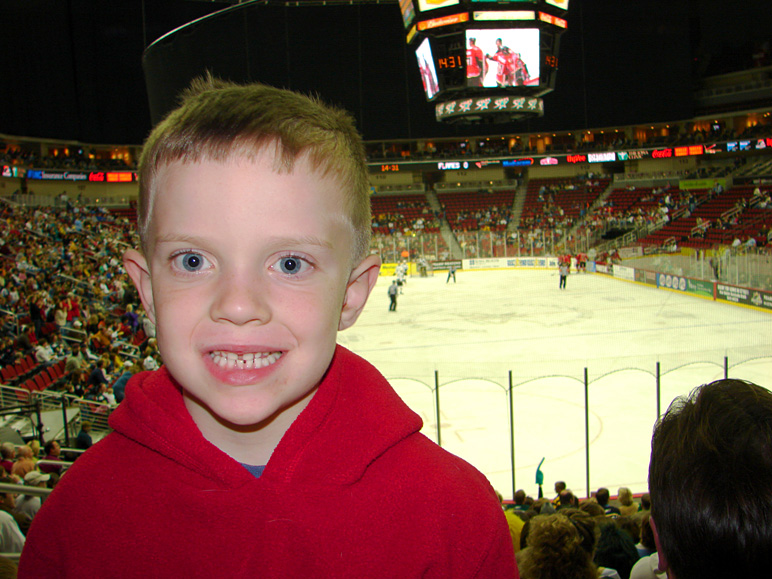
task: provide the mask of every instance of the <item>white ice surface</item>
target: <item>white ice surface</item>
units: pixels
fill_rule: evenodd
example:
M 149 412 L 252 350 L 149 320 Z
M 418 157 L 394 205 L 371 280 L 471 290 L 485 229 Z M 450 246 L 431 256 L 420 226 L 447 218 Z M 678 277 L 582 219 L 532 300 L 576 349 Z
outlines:
M 589 491 L 605 485 L 615 494 L 618 486 L 628 486 L 635 492 L 646 492 L 651 432 L 657 417 L 657 366 L 659 362 L 661 413 L 674 398 L 703 383 L 724 377 L 725 362 L 731 378 L 743 378 L 772 389 L 772 314 L 591 274 L 569 275 L 566 291 L 558 290 L 558 277 L 554 271 L 501 270 L 493 271 L 458 271 L 456 285 L 441 272 L 430 278 L 409 278 L 396 312 L 388 312 L 387 288 L 392 279 L 381 277 L 357 325 L 339 335 L 339 342 L 376 365 L 408 405 L 423 417 L 425 435 L 438 440 L 434 384 L 439 382 L 441 445 L 476 466 L 506 498 L 513 493 L 509 403 L 510 372 L 513 391 L 515 452 L 515 486 L 536 497 L 535 470 L 544 456 L 545 495 L 552 496 L 553 482 L 564 479 L 579 496 L 588 495 L 584 373 L 588 369 Z

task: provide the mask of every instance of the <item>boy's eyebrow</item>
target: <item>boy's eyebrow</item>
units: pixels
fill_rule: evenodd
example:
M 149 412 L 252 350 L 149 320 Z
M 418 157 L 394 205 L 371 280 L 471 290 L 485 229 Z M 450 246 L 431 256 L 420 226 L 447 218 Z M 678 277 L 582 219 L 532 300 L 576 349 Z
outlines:
M 295 237 L 289 236 L 273 237 L 268 239 L 266 245 L 279 247 L 286 246 L 318 246 L 325 249 L 333 249 L 333 245 L 331 241 L 310 235 L 302 235 Z M 205 239 L 196 236 L 185 234 L 168 233 L 160 236 L 155 240 L 155 244 L 170 243 L 187 243 L 193 246 L 200 246 L 208 244 Z

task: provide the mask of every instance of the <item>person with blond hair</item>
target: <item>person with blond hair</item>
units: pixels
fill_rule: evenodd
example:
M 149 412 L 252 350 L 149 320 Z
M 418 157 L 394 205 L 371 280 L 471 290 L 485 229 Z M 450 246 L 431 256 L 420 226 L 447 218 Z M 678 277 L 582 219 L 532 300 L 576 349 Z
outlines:
M 15 475 L 22 479 L 26 476 L 25 475 L 36 468 L 36 464 L 33 451 L 31 447 L 27 445 L 24 445 L 17 448 L 17 458 L 14 463 L 10 474 Z
M 619 508 L 621 516 L 633 516 L 639 509 L 639 505 L 633 499 L 632 491 L 626 487 L 620 487 L 618 491 L 618 500 L 620 504 Z

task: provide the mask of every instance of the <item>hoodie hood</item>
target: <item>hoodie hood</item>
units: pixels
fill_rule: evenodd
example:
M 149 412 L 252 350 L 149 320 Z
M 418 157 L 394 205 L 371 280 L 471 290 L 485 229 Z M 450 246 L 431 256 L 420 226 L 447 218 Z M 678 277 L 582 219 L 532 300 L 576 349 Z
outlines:
M 369 363 L 341 346 L 337 346 L 333 359 L 313 398 L 284 435 L 272 455 L 260 480 L 277 483 L 310 482 L 343 485 L 354 483 L 361 478 L 371 463 L 390 448 L 421 430 L 421 418 L 408 408 L 378 371 Z M 138 374 L 128 383 L 125 399 L 111 415 L 109 423 L 116 434 L 125 437 L 202 476 L 223 487 L 236 487 L 256 480 L 247 470 L 204 438 L 185 407 L 182 396 L 182 388 L 163 366 L 157 371 Z

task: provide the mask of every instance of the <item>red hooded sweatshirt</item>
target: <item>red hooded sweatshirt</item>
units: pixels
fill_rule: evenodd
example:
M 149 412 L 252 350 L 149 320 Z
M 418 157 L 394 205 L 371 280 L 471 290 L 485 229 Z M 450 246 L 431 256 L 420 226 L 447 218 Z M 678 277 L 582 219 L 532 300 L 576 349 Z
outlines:
M 35 517 L 19 564 L 19 578 L 181 577 L 234 578 L 368 578 L 423 579 L 484 578 L 511 579 L 517 575 L 508 525 L 488 480 L 470 465 L 440 448 L 420 433 L 421 419 L 407 407 L 373 366 L 340 346 L 312 401 L 287 431 L 258 479 L 203 437 L 184 406 L 179 386 L 164 369 L 135 376 L 126 389 L 126 397 L 109 419 L 113 432 L 78 459 L 65 475 Z

